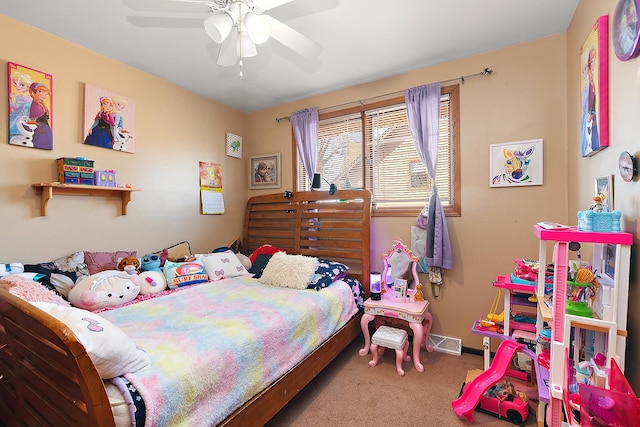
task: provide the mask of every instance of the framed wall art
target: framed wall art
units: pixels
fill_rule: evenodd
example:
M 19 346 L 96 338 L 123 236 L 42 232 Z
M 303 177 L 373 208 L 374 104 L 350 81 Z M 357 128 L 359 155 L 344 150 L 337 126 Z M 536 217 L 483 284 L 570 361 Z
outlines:
M 226 155 L 232 157 L 238 158 L 242 158 L 242 137 L 231 133 L 226 133 Z
M 535 139 L 533 140 L 528 140 L 504 143 L 490 145 L 490 187 L 507 187 L 541 185 L 543 184 L 543 139 Z
M 594 196 L 604 196 L 604 200 L 602 201 L 603 211 L 608 212 L 613 211 L 614 207 L 613 200 L 613 175 L 607 175 L 609 176 L 596 177 L 594 181 L 595 186 L 594 189 Z
M 594 26 L 580 49 L 581 73 L 581 141 L 582 157 L 592 156 L 609 145 L 608 134 L 608 15 L 598 17 Z
M 253 156 L 250 157 L 250 165 L 249 169 L 250 173 L 250 189 L 260 189 L 281 188 L 281 176 L 280 153 L 276 153 L 274 154 L 268 154 Z
M 85 84 L 84 103 L 84 144 L 92 145 L 109 149 L 131 153 L 135 153 L 135 101 L 127 97 L 104 90 L 89 84 Z
M 638 55 L 640 48 L 640 26 L 638 20 L 639 16 L 640 0 L 618 0 L 613 16 L 612 29 L 612 43 L 615 53 L 619 60 L 626 61 Z
M 9 131 L 9 132 L 8 137 L 8 143 L 12 145 L 49 150 L 53 150 L 53 112 L 52 108 L 53 88 L 53 75 L 11 62 L 8 62 Z

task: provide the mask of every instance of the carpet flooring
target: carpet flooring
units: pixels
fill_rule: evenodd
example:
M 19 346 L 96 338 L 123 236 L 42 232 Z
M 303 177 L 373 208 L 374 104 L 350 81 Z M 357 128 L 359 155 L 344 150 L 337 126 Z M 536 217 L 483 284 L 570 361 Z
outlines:
M 469 370 L 482 369 L 483 361 L 482 356 L 464 353 L 460 356 L 436 352 L 428 353 L 422 348 L 420 359 L 426 370 L 420 374 L 413 365 L 413 360 L 403 364 L 406 376 L 400 377 L 395 370 L 395 351 L 386 351 L 377 366 L 372 368 L 367 365 L 372 355 L 362 357 L 357 354 L 363 343 L 363 337 L 358 337 L 321 373 L 268 423 L 268 427 L 292 427 L 325 426 L 331 427 L 352 426 L 384 427 L 393 426 L 475 426 L 494 427 L 515 425 L 475 410 L 473 425 L 465 418 L 459 418 L 452 409 L 451 402 L 457 398 Z M 535 413 L 531 412 L 524 426 L 537 426 Z

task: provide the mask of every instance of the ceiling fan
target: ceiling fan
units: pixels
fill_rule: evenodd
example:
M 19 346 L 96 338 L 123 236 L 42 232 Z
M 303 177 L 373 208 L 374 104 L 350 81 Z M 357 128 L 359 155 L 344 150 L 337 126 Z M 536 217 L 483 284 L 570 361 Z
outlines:
M 223 66 L 242 65 L 242 59 L 258 55 L 256 46 L 266 42 L 270 39 L 274 39 L 295 52 L 309 59 L 317 57 L 322 52 L 322 46 L 287 25 L 268 15 L 263 13 L 267 11 L 295 0 L 169 0 L 174 2 L 193 3 L 203 4 L 210 9 L 209 15 L 204 21 L 204 29 L 208 36 L 216 43 L 221 44 L 216 64 Z

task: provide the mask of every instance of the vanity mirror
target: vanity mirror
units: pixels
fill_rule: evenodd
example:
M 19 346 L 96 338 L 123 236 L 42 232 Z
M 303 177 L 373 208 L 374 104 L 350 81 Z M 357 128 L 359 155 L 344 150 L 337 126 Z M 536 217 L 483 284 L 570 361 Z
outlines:
M 419 260 L 413 256 L 412 251 L 405 246 L 398 238 L 389 252 L 383 256 L 384 268 L 382 275 L 382 293 L 390 292 L 396 300 L 400 298 L 413 301 L 422 301 L 423 299 L 417 271 L 417 267 Z

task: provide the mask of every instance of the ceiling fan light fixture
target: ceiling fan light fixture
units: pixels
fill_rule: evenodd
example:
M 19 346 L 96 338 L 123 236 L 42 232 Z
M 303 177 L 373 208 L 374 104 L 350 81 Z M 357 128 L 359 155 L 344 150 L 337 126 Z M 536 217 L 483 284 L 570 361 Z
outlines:
M 243 58 L 253 57 L 257 56 L 257 51 L 256 46 L 253 40 L 249 36 L 249 34 L 245 31 L 241 31 L 238 35 L 237 45 L 238 57 Z
M 204 22 L 204 26 L 205 30 L 208 35 L 214 42 L 218 43 L 222 43 L 226 38 L 229 34 L 233 26 L 233 21 L 231 17 L 226 13 L 216 13 L 208 17 Z
M 244 28 L 254 43 L 259 44 L 265 43 L 270 37 L 271 29 L 268 21 L 263 17 L 255 13 L 250 12 L 245 14 L 243 18 L 244 24 Z

